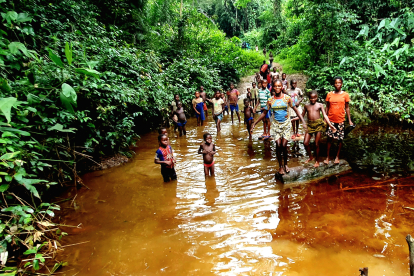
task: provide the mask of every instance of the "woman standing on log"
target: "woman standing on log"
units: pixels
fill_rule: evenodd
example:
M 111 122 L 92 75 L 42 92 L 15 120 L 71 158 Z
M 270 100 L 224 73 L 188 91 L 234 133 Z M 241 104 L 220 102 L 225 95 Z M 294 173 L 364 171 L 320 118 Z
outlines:
M 332 91 L 327 94 L 326 101 L 326 112 L 331 123 L 336 128 L 336 132 L 334 132 L 329 127 L 326 133 L 328 137 L 327 150 L 327 157 L 324 163 L 328 165 L 329 163 L 329 155 L 331 146 L 334 139 L 338 141 L 338 149 L 335 160 L 334 159 L 334 164 L 339 164 L 339 157 L 341 149 L 343 144 L 343 140 L 345 135 L 345 112 L 350 126 L 354 125 L 352 124 L 349 106 L 350 99 L 349 94 L 343 91 L 342 90 L 343 81 L 341 77 L 334 77 L 334 83 L 335 91 Z
M 257 120 L 253 124 L 251 130 L 252 131 L 257 123 L 265 118 L 266 114 L 272 109 L 272 121 L 271 125 L 272 127 L 273 137 L 276 143 L 277 157 L 279 164 L 279 174 L 282 175 L 291 172 L 287 165 L 287 146 L 288 140 L 291 134 L 291 127 L 292 129 L 289 113 L 289 106 L 293 109 L 302 122 L 304 131 L 307 131 L 306 123 L 298 110 L 294 104 L 290 96 L 282 93 L 283 84 L 279 79 L 273 82 L 271 93 L 273 95 L 268 100 L 267 105 L 264 111 Z M 282 152 L 283 154 L 283 161 L 282 158 Z

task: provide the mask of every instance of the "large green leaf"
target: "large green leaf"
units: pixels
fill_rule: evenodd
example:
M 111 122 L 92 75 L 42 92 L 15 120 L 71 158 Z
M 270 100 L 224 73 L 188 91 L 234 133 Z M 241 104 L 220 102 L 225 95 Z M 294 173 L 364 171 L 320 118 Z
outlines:
M 13 97 L 10 97 L 6 98 L 0 98 L 0 110 L 6 118 L 7 122 L 10 122 L 11 120 L 11 109 L 13 105 L 17 102 L 17 99 Z
M 72 52 L 73 54 L 72 47 L 72 43 L 68 44 L 70 43 L 66 42 L 65 47 L 65 54 L 69 65 L 73 64 L 72 63 Z
M 63 63 L 61 59 L 55 54 L 53 52 L 50 48 L 49 51 L 49 56 L 52 61 L 57 65 L 61 67 L 63 67 Z
M 74 130 L 76 130 L 75 128 L 63 129 L 63 125 L 59 124 L 56 124 L 55 126 L 48 128 L 48 131 L 55 130 L 62 132 L 70 132 L 74 133 Z
M 19 151 L 17 151 L 15 152 L 3 154 L 4 155 L 0 156 L 0 160 L 10 160 L 16 156 L 21 152 Z
M 32 57 L 32 56 L 28 51 L 24 44 L 23 44 L 19 42 L 11 42 L 8 46 L 9 49 L 12 54 L 17 54 L 19 51 L 20 50 L 24 55 L 28 57 Z
M 86 75 L 96 77 L 94 78 L 99 78 L 100 76 L 100 72 L 97 71 L 92 69 L 84 68 L 76 68 L 75 71 L 79 73 L 85 74 Z
M 74 111 L 73 106 L 77 107 L 77 95 L 74 89 L 69 85 L 65 83 L 63 84 L 62 85 L 62 90 L 60 94 L 60 98 L 63 105 L 66 109 L 72 113 L 74 113 Z
M 8 24 L 11 24 L 12 22 L 13 20 L 13 22 L 17 19 L 18 15 L 15 11 L 10 11 L 6 13 L 5 18 Z
M 16 19 L 16 22 L 20 23 L 22 22 L 31 21 L 32 19 L 28 14 L 24 13 L 19 13 Z
M 17 133 L 23 136 L 30 136 L 30 133 L 29 132 L 14 128 L 8 127 L 0 127 L 0 130 L 1 132 L 8 131 Z
M 375 63 L 374 64 L 374 68 L 376 73 L 377 79 L 381 73 L 382 74 L 385 76 L 387 76 L 387 75 L 384 69 L 379 65 Z
M 40 198 L 40 196 L 37 190 L 33 185 L 33 184 L 37 184 L 43 182 L 47 182 L 46 180 L 36 179 L 30 179 L 29 179 L 24 178 L 17 182 L 24 186 L 35 196 L 39 198 Z

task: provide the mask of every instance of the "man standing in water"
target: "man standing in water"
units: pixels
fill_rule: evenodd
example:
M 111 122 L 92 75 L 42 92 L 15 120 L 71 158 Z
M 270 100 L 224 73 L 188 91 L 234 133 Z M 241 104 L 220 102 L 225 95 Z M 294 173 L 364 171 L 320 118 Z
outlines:
M 229 99 L 231 115 L 232 123 L 233 125 L 233 116 L 234 110 L 236 113 L 240 124 L 240 119 L 238 103 L 238 98 L 240 94 L 238 90 L 234 88 L 234 84 L 232 83 L 230 83 L 230 91 L 227 92 L 228 98 Z

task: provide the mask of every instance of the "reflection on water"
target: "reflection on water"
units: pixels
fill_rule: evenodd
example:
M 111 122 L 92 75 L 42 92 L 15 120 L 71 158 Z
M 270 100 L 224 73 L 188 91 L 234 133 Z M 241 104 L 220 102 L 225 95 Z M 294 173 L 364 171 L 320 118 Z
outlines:
M 154 153 L 157 148 L 156 133 L 144 134 L 136 149 L 137 155 L 132 161 L 124 166 L 86 175 L 83 180 L 91 190 L 80 190 L 76 199 L 77 210 L 69 209 L 62 214 L 62 222 L 74 225 L 82 223 L 82 229 L 66 228 L 70 235 L 64 239 L 66 243 L 86 243 L 68 247 L 59 258 L 70 262 L 63 275 L 155 275 L 358 275 L 358 268 L 368 266 L 370 275 L 408 275 L 408 254 L 404 236 L 414 229 L 414 212 L 401 207 L 414 206 L 411 178 L 406 177 L 398 180 L 376 180 L 361 172 L 338 176 L 304 185 L 283 185 L 274 181 L 276 167 L 274 142 L 256 140 L 261 133 L 261 126 L 256 129 L 253 140 L 249 140 L 244 125 L 231 125 L 229 117 L 225 117 L 221 133 L 217 137 L 213 121 L 209 121 L 202 127 L 196 128 L 193 119 L 189 120 L 187 138 L 179 138 L 170 131 L 170 142 L 178 157 L 177 167 L 178 181 L 163 184 L 159 166 L 153 163 Z M 215 158 L 216 178 L 204 178 L 202 156 L 196 154 L 204 132 L 211 132 L 218 152 Z M 290 166 L 296 166 L 304 161 L 304 146 L 300 143 L 290 149 Z

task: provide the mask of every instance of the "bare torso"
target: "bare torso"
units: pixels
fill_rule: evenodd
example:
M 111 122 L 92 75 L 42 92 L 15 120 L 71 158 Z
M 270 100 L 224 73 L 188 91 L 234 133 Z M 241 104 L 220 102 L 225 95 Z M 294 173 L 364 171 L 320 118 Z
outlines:
M 186 118 L 185 113 L 183 108 L 179 109 L 178 108 L 175 112 L 176 116 L 177 114 L 178 121 L 182 123 L 186 121 Z
M 200 149 L 202 150 L 204 164 L 210 164 L 214 161 L 215 145 L 214 143 L 207 144 L 205 142 L 200 145 Z
M 320 115 L 322 111 L 323 105 L 320 103 L 315 103 L 314 105 L 310 104 L 306 104 L 304 108 L 308 114 L 308 120 L 310 120 L 312 121 L 320 119 Z

